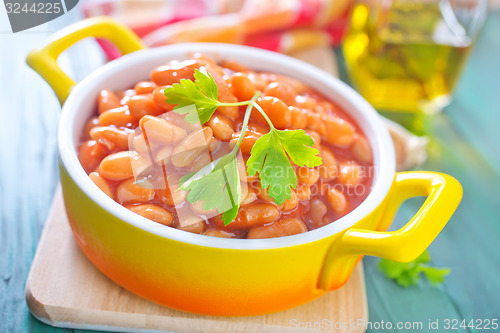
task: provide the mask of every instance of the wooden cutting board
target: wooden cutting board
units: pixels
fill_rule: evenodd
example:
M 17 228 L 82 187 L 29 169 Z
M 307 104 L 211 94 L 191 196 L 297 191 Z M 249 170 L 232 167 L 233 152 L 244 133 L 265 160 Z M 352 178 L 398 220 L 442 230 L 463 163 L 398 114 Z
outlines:
M 366 331 L 362 325 L 348 328 L 349 324 L 368 320 L 367 302 L 362 263 L 355 269 L 348 283 L 341 289 L 331 292 L 308 304 L 282 312 L 261 316 L 235 318 L 202 316 L 169 309 L 140 298 L 117 285 L 97 270 L 87 259 L 75 243 L 67 220 L 61 191 L 58 189 L 26 283 L 26 298 L 28 306 L 33 315 L 44 323 L 59 327 L 111 331 L 144 332 L 165 331 L 188 332 L 228 332 L 232 333 L 247 332 L 338 332 L 361 333 Z M 334 55 L 328 47 L 319 47 L 292 55 L 311 63 L 336 76 L 336 63 Z
M 348 283 L 341 289 L 331 292 L 308 304 L 282 312 L 261 316 L 231 318 L 223 317 L 201 316 L 170 309 L 145 300 L 131 293 L 114 283 L 93 266 L 79 249 L 73 237 L 66 215 L 61 191 L 58 189 L 30 271 L 26 286 L 26 301 L 32 314 L 46 324 L 59 327 L 111 331 L 139 331 L 144 332 L 165 331 L 188 332 L 228 332 L 232 333 L 245 332 L 344 332 L 361 333 L 365 331 L 364 327 L 357 327 L 353 329 L 335 330 L 335 323 L 352 323 L 361 320 L 368 321 L 366 296 L 362 264 L 358 265 Z M 293 323 L 315 324 L 331 325 L 331 329 L 296 329 Z

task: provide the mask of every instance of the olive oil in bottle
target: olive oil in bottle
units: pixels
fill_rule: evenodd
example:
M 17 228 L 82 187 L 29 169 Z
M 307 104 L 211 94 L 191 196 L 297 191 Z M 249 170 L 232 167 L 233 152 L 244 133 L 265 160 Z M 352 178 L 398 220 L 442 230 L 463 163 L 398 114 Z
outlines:
M 372 0 L 354 6 L 347 36 L 344 42 L 343 50 L 351 80 L 362 96 L 376 108 L 391 111 L 416 112 L 433 112 L 438 111 L 448 104 L 459 74 L 471 47 L 471 42 L 464 27 L 460 24 L 449 1 L 414 1 L 408 0 L 380 1 L 375 7 Z

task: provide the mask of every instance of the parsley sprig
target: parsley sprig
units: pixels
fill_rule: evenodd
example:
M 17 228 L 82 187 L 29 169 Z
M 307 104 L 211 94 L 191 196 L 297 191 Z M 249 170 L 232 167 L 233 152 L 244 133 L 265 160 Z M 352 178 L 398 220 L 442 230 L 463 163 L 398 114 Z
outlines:
M 225 225 L 231 223 L 236 217 L 240 205 L 241 195 L 241 189 L 237 164 L 237 155 L 246 131 L 252 110 L 255 109 L 262 114 L 270 128 L 269 132 L 258 139 L 251 150 L 251 155 L 247 162 L 247 172 L 250 177 L 258 173 L 262 189 L 268 189 L 268 194 L 277 204 L 281 204 L 292 196 L 291 188 L 296 188 L 297 182 L 297 177 L 290 160 L 298 166 L 312 167 L 321 165 L 322 161 L 318 155 L 319 151 L 312 147 L 314 140 L 302 130 L 277 130 L 265 112 L 256 102 L 262 92 L 257 91 L 251 100 L 234 103 L 225 103 L 217 100 L 218 92 L 217 84 L 211 75 L 203 69 L 195 70 L 194 81 L 183 79 L 164 90 L 168 103 L 176 105 L 173 111 L 185 116 L 186 122 L 204 124 L 209 120 L 217 108 L 223 106 L 238 106 L 247 105 L 240 136 L 231 152 L 207 165 L 197 172 L 188 174 L 181 178 L 179 190 L 190 190 L 186 198 L 191 204 L 203 200 L 202 209 L 207 210 L 217 209 Z M 196 108 L 185 108 L 192 105 Z
M 190 203 L 194 203 L 203 200 L 202 209 L 209 210 L 217 208 L 218 212 L 222 213 L 221 218 L 226 226 L 235 219 L 238 211 L 241 198 L 241 187 L 239 179 L 239 173 L 237 165 L 237 155 L 247 127 L 253 103 L 260 95 L 260 93 L 256 93 L 247 108 L 242 126 L 241 135 L 231 152 L 216 160 L 206 166 L 197 172 L 188 174 L 180 179 L 180 189 L 189 191 L 187 198 Z
M 298 166 L 303 166 L 312 167 L 321 165 L 322 160 L 318 155 L 319 151 L 311 146 L 314 144 L 313 139 L 302 130 L 279 130 L 275 128 L 265 113 L 257 103 L 254 107 L 262 113 L 265 117 L 270 126 L 270 132 L 259 138 L 254 145 L 251 151 L 251 155 L 247 162 L 247 171 L 250 177 L 258 172 L 261 183 L 261 187 L 264 189 L 268 188 L 268 195 L 279 205 L 284 203 L 285 199 L 290 199 L 292 195 L 291 188 L 296 188 L 297 182 L 297 177 L 289 158 Z
M 440 284 L 444 281 L 444 277 L 450 273 L 450 269 L 444 268 L 438 268 L 428 265 L 431 259 L 429 253 L 426 251 L 413 261 L 408 263 L 401 263 L 382 258 L 379 264 L 379 269 L 388 277 L 395 280 L 400 285 L 404 287 L 412 286 L 417 284 L 421 277 L 421 274 L 425 275 L 429 281 L 433 286 Z
M 180 114 L 187 114 L 185 118 L 186 121 L 193 124 L 198 123 L 203 124 L 209 121 L 216 109 L 221 106 L 234 106 L 249 105 L 249 101 L 234 103 L 226 103 L 217 101 L 218 93 L 218 87 L 212 76 L 202 67 L 202 71 L 195 69 L 194 76 L 195 80 L 181 79 L 179 83 L 174 84 L 163 91 L 169 104 L 175 104 L 174 111 Z M 191 113 L 192 109 L 185 106 L 195 105 L 197 113 Z

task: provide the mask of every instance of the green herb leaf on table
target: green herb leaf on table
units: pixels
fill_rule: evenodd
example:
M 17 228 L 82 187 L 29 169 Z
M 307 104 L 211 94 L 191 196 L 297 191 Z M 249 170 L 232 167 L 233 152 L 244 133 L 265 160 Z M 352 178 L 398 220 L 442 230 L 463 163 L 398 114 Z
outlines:
M 181 79 L 179 83 L 176 83 L 164 90 L 165 95 L 169 104 L 176 104 L 173 110 L 180 114 L 187 114 L 185 120 L 190 123 L 198 123 L 203 124 L 207 122 L 220 104 L 217 98 L 218 90 L 217 85 L 211 75 L 207 72 L 203 72 L 195 68 L 195 81 L 187 79 Z M 192 105 L 196 107 L 197 113 L 192 113 L 193 108 L 185 108 Z
M 428 252 L 424 251 L 420 256 L 413 261 L 408 263 L 401 263 L 386 259 L 381 259 L 378 266 L 381 271 L 388 277 L 395 280 L 400 286 L 407 287 L 418 284 L 421 278 L 421 272 L 428 279 L 431 284 L 435 286 L 444 282 L 444 277 L 450 273 L 450 269 L 444 268 L 438 268 L 427 265 L 431 258 Z
M 445 276 L 449 274 L 451 270 L 447 268 L 439 268 L 422 266 L 420 269 L 425 275 L 431 284 L 435 286 L 440 284 L 444 282 L 444 280 Z
M 298 166 L 303 166 L 312 167 L 320 165 L 322 161 L 318 155 L 320 151 L 311 147 L 314 143 L 312 138 L 305 134 L 304 130 L 278 130 L 272 127 L 270 132 L 259 138 L 255 143 L 251 151 L 250 157 L 247 162 L 247 169 L 249 176 L 254 176 L 258 171 L 261 182 L 261 187 L 264 189 L 268 188 L 268 195 L 279 205 L 292 197 L 291 188 L 295 188 L 297 184 L 297 177 L 288 157 Z

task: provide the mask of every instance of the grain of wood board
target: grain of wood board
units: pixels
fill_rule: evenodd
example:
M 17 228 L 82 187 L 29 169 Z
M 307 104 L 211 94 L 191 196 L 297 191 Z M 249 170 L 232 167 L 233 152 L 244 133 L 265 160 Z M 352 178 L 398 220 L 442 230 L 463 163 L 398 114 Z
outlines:
M 120 287 L 97 270 L 84 255 L 74 241 L 64 209 L 62 193 L 58 190 L 35 256 L 26 286 L 26 296 L 28 307 L 37 318 L 47 324 L 60 327 L 120 331 L 151 331 L 166 330 L 184 332 L 308 332 L 339 332 L 360 333 L 365 331 L 362 325 L 353 329 L 336 330 L 332 324 L 331 329 L 294 329 L 292 319 L 299 323 L 320 323 L 326 319 L 333 323 L 347 323 L 368 320 L 367 305 L 362 264 L 358 265 L 350 280 L 343 288 L 329 293 L 310 303 L 282 312 L 261 316 L 231 318 L 227 317 L 213 317 L 196 315 L 174 310 L 152 303 L 133 294 Z

